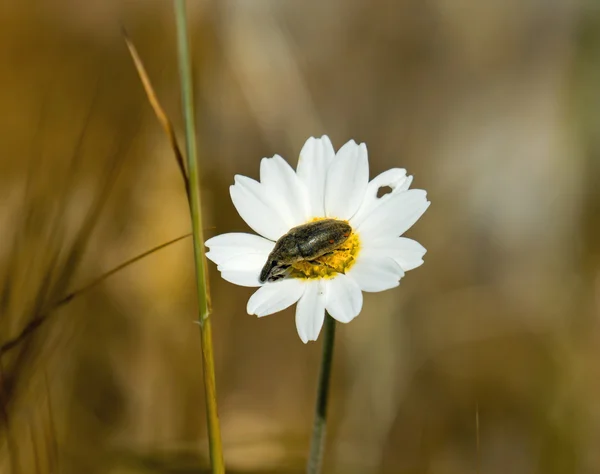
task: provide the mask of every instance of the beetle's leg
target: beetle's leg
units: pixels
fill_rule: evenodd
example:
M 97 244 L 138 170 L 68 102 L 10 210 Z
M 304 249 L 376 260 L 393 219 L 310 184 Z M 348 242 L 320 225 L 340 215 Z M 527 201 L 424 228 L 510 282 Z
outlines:
M 280 264 L 273 268 L 273 269 L 270 276 L 269 275 L 268 281 L 271 282 L 277 281 L 286 277 L 291 273 L 292 269 L 293 268 L 289 265 L 284 265 Z
M 311 260 L 310 263 L 312 264 L 324 266 L 339 273 L 340 273 L 336 268 L 324 262 L 323 262 L 316 260 Z M 325 255 L 327 255 L 326 253 Z

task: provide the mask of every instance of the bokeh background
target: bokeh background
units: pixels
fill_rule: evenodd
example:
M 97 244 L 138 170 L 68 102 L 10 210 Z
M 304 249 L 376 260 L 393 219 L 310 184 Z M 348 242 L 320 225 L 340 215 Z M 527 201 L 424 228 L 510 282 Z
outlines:
M 325 473 L 544 474 L 600 474 L 600 4 L 591 1 L 339 0 L 324 2 L 205 0 L 190 3 L 206 235 L 248 230 L 231 204 L 227 190 L 236 173 L 258 178 L 259 159 L 279 153 L 294 164 L 306 137 L 328 134 L 337 148 L 351 138 L 368 143 L 372 176 L 391 167 L 405 167 L 415 178 L 413 187 L 426 189 L 433 205 L 408 234 L 429 249 L 423 266 L 407 274 L 397 290 L 367 295 L 361 316 L 338 330 Z M 138 48 L 160 98 L 181 137 L 182 126 L 171 2 L 100 0 L 3 0 L 0 6 L 0 344 L 6 344 L 37 320 L 38 328 L 5 351 L 0 358 L 0 473 L 203 473 L 208 461 L 191 243 L 185 239 L 142 260 L 57 309 L 59 300 L 127 259 L 191 230 L 184 190 L 169 145 L 145 97 L 120 32 L 123 25 Z M 312 420 L 321 343 L 302 344 L 296 333 L 292 310 L 259 320 L 244 311 L 251 290 L 223 282 L 211 263 L 218 392 L 226 458 L 231 473 L 303 473 Z

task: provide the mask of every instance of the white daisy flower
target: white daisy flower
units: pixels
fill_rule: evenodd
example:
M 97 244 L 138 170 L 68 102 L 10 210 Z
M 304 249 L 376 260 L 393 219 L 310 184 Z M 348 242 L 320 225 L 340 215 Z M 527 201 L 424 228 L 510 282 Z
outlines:
M 247 302 L 247 312 L 262 317 L 283 310 L 297 302 L 296 323 L 299 336 L 304 343 L 317 339 L 323 324 L 326 311 L 339 322 L 346 323 L 354 319 L 361 311 L 363 302 L 362 292 L 379 292 L 398 286 L 405 272 L 421 265 L 426 249 L 417 242 L 400 236 L 416 222 L 430 205 L 424 190 L 408 190 L 413 178 L 403 169 L 395 168 L 384 172 L 369 182 L 369 165 L 366 145 L 350 140 L 335 153 L 329 137 L 309 138 L 302 149 L 296 171 L 279 155 L 262 159 L 260 166 L 260 182 L 238 174 L 230 190 L 233 203 L 242 218 L 258 235 L 243 233 L 228 233 L 211 238 L 205 243 L 210 250 L 205 256 L 217 264 L 223 279 L 238 285 L 259 288 Z M 378 197 L 380 188 L 390 188 L 388 193 Z

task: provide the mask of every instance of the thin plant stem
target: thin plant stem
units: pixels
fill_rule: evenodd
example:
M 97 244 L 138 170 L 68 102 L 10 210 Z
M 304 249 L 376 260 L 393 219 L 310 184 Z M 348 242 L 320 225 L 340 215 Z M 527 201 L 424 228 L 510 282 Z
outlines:
M 306 470 L 307 474 L 318 474 L 321 472 L 326 436 L 326 419 L 331 375 L 335 336 L 335 320 L 326 312 L 324 324 L 322 354 L 317 393 L 317 398 L 315 410 L 315 415 L 311 439 L 309 457 Z
M 199 310 L 199 323 L 201 335 L 203 368 L 210 457 L 211 466 L 213 474 L 221 474 L 225 471 L 221 437 L 217 406 L 214 359 L 210 313 L 210 301 L 207 276 L 207 270 L 202 225 L 199 173 L 197 159 L 197 146 L 195 136 L 195 126 L 193 93 L 186 6 L 185 0 L 174 0 L 175 11 L 179 67 L 182 95 L 182 106 L 184 112 L 189 198 L 193 235 L 194 259 L 196 273 L 197 291 Z

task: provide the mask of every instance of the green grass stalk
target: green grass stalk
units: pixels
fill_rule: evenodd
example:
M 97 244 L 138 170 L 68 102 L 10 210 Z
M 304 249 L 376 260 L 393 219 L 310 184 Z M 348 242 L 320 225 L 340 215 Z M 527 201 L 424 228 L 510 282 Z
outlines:
M 309 453 L 309 457 L 306 470 L 307 474 L 318 474 L 321 472 L 325 447 L 326 433 L 326 421 L 333 356 L 335 337 L 335 329 L 336 321 L 326 312 L 323 333 L 323 342 L 321 363 L 317 393 L 317 398 L 315 410 L 315 415 Z
M 199 323 L 201 335 L 203 368 L 211 468 L 214 474 L 223 474 L 225 470 L 219 420 L 218 416 L 213 347 L 210 314 L 210 301 L 207 276 L 207 271 L 202 224 L 199 174 L 197 158 L 197 147 L 195 133 L 194 105 L 189 44 L 189 36 L 187 28 L 186 0 L 174 0 L 176 21 L 178 58 L 182 95 L 182 104 L 184 114 L 189 196 L 193 235 L 193 241 L 199 311 Z

